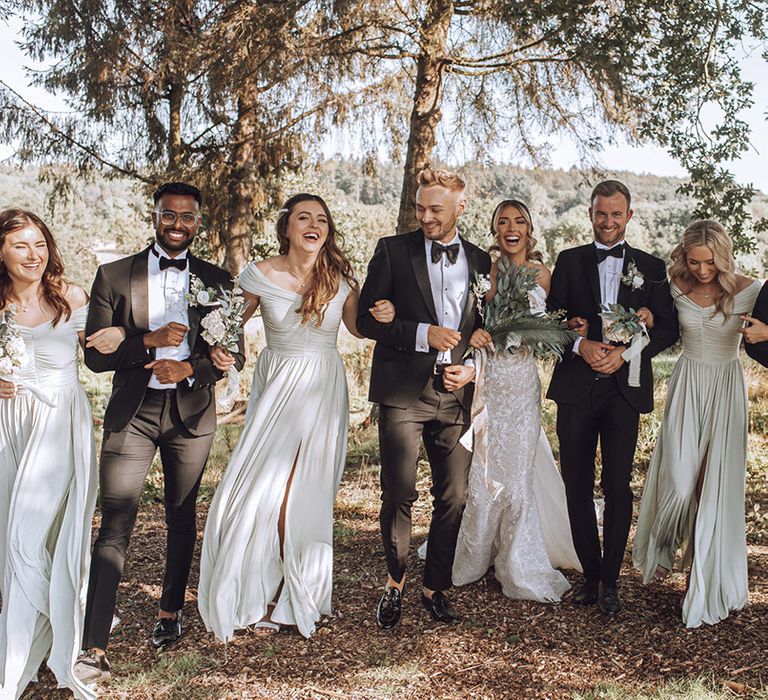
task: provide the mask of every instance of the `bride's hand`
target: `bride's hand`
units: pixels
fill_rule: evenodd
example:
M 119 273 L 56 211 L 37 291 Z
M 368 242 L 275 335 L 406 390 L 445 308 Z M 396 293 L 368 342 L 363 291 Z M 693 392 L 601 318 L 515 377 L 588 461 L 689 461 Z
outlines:
M 102 354 L 110 354 L 116 351 L 127 335 L 123 327 L 110 326 L 99 330 L 87 337 L 85 347 L 88 348 L 93 348 Z
M 395 308 L 391 301 L 384 299 L 375 302 L 373 306 L 369 310 L 375 320 L 380 323 L 389 323 L 393 321 L 395 317 Z
M 0 399 L 11 399 L 15 398 L 16 394 L 16 385 L 12 382 L 0 380 Z
M 217 346 L 210 349 L 210 357 L 215 367 L 221 371 L 225 372 L 232 368 L 235 362 L 234 356 L 226 349 Z
M 646 307 L 641 307 L 635 314 L 640 321 L 643 322 L 648 330 L 652 329 L 654 325 L 654 317 L 652 312 Z
M 469 341 L 470 346 L 476 349 L 480 349 L 492 343 L 492 337 L 487 331 L 481 328 L 477 328 L 473 333 Z

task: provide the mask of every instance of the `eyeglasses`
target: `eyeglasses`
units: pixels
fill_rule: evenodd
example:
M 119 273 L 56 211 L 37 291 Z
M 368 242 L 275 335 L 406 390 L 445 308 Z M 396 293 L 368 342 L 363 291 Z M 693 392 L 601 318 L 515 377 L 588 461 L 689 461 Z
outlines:
M 185 226 L 192 226 L 198 221 L 198 215 L 189 212 L 185 212 L 180 214 L 170 210 L 164 210 L 159 213 L 160 221 L 166 225 L 174 225 L 178 219 Z

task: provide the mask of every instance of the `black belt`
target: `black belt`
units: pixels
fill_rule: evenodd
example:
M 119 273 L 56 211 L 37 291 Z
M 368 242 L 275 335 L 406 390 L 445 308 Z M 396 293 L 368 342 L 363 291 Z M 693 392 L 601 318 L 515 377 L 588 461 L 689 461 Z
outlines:
M 162 389 L 158 389 L 151 387 L 147 387 L 146 394 L 151 395 L 162 396 L 170 394 L 176 394 L 176 388 Z
M 615 378 L 615 374 L 596 372 L 595 376 L 595 380 L 597 380 L 610 379 Z

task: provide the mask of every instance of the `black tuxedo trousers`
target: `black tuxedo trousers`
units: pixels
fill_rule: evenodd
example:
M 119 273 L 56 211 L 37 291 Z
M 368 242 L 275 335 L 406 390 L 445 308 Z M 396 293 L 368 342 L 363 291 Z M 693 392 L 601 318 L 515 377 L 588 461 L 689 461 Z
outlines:
M 182 609 L 196 540 L 196 499 L 202 475 L 215 433 L 193 436 L 185 429 L 176 405 L 176 390 L 147 390 L 145 397 L 126 429 L 119 432 L 105 432 L 100 459 L 100 490 L 101 524 L 92 555 L 84 628 L 83 648 L 106 648 L 128 545 L 135 522 L 145 479 L 159 447 L 163 468 L 165 517 L 167 529 L 165 568 L 160 606 L 163 611 L 174 612 Z
M 432 590 L 444 590 L 452 586 L 451 575 L 457 538 L 467 494 L 471 453 L 458 442 L 469 427 L 470 415 L 454 394 L 445 390 L 440 375 L 428 382 L 417 401 L 405 408 L 381 405 L 379 428 L 379 440 L 381 456 L 381 497 L 380 524 L 389 575 L 396 581 L 400 581 L 406 571 L 411 532 L 411 509 L 418 496 L 416 488 L 419 443 L 423 439 L 431 470 L 433 507 L 423 581 L 425 587 Z

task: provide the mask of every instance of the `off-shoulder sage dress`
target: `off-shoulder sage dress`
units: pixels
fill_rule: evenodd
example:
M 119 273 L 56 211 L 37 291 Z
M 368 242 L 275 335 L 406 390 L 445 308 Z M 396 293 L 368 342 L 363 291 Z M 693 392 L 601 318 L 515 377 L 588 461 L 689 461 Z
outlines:
M 691 567 L 689 587 L 683 602 L 682 617 L 687 627 L 716 623 L 747 604 L 747 556 L 744 511 L 748 414 L 746 386 L 739 357 L 741 314 L 750 313 L 760 289 L 760 283 L 756 281 L 735 295 L 734 309 L 726 318 L 712 306 L 700 307 L 673 285 L 673 292 L 681 330 L 682 352 L 669 381 L 663 420 L 646 478 L 633 548 L 633 562 L 646 583 L 652 579 L 658 565 L 671 571 L 679 548 L 682 552 L 682 565 Z M 700 498 L 696 499 L 696 488 L 703 464 L 704 472 Z
M 259 297 L 267 344 L 257 359 L 243 430 L 212 502 L 205 529 L 198 596 L 199 610 L 207 628 L 224 642 L 232 638 L 234 631 L 261 620 L 280 588 L 271 619 L 278 624 L 295 625 L 303 636 L 310 636 L 321 616 L 331 612 L 332 572 L 332 524 L 334 499 L 343 471 L 347 445 L 348 399 L 345 371 L 336 343 L 343 307 L 350 290 L 343 278 L 338 292 L 328 305 L 322 324 L 301 324 L 300 295 L 277 286 L 252 263 L 239 276 L 241 288 Z M 295 470 L 287 498 L 283 558 L 280 554 L 278 519 L 294 463 Z

